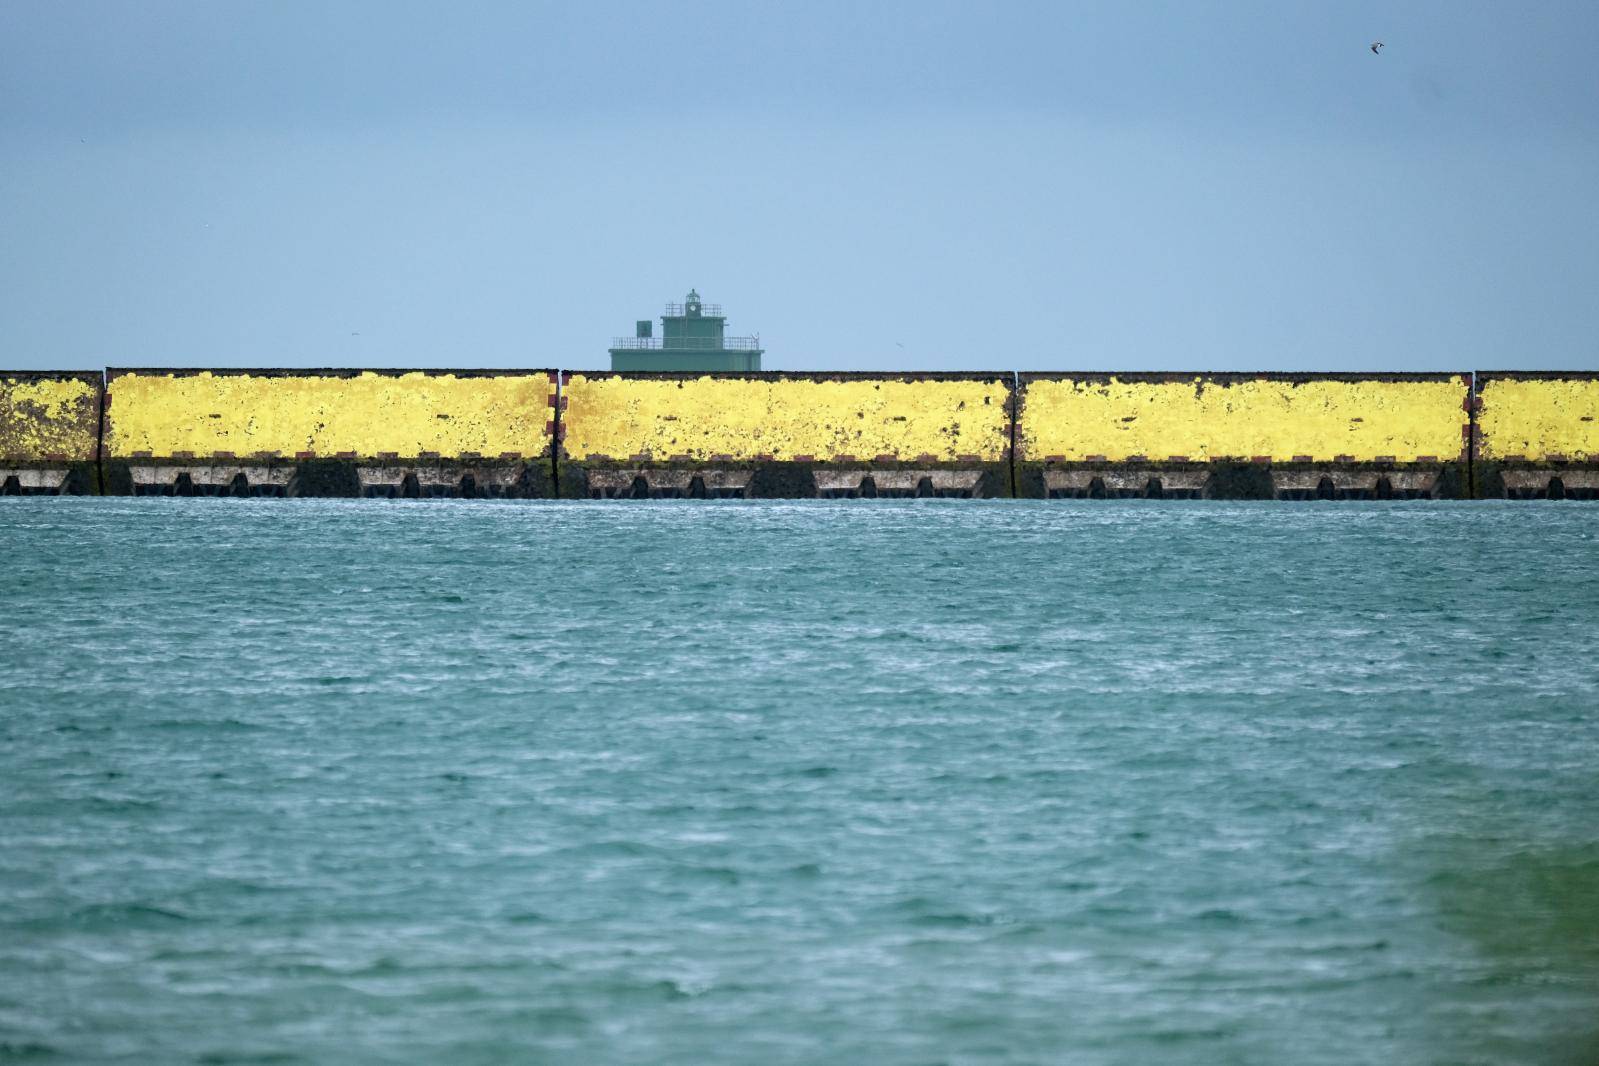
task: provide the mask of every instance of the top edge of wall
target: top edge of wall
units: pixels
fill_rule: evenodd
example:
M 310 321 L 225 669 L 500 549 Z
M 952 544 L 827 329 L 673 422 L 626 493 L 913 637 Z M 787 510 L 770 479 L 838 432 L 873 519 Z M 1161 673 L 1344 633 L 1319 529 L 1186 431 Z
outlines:
M 1571 370 L 1567 371 L 1553 370 L 1479 370 L 1474 372 L 1479 381 L 1484 379 L 1493 380 L 1571 380 L 1588 381 L 1599 380 L 1599 370 Z
M 907 381 L 940 380 L 968 381 L 973 380 L 1009 380 L 1014 372 L 1007 370 L 952 371 L 799 371 L 781 370 L 759 371 L 634 371 L 565 370 L 562 377 L 567 380 L 579 376 L 586 379 L 695 380 L 706 378 L 737 380 L 810 380 L 814 381 L 843 380 L 856 381 L 860 380 Z
M 365 374 L 396 376 L 411 374 L 465 377 L 533 376 L 543 375 L 552 376 L 558 371 L 552 367 L 522 368 L 437 368 L 417 367 L 390 368 L 368 367 L 322 368 L 296 368 L 240 367 L 218 368 L 108 367 L 105 371 L 106 380 L 128 375 L 139 375 L 183 377 L 204 374 L 215 376 L 294 377 L 358 377 Z
M 103 377 L 103 371 L 99 370 L 0 370 L 0 378 L 19 380 L 51 380 L 74 379 L 99 383 Z
M 1599 380 L 1599 370 L 1486 370 L 1447 372 L 1124 371 L 1022 371 L 998 370 L 934 371 L 642 371 L 563 370 L 562 377 L 688 380 L 704 378 L 744 380 L 942 380 L 1007 379 L 1014 373 L 1022 380 L 1059 380 L 1164 382 L 1201 380 L 1223 382 L 1263 380 L 1288 381 L 1444 381 L 1474 375 L 1480 380 Z M 504 368 L 400 367 L 285 368 L 281 367 L 109 367 L 102 369 L 20 370 L 0 369 L 0 378 L 19 380 L 107 380 L 128 374 L 178 376 L 355 377 L 364 374 L 396 376 L 414 373 L 468 377 L 555 375 L 556 367 Z
M 1337 381 L 1358 382 L 1383 381 L 1446 382 L 1469 377 L 1472 371 L 1436 372 L 1357 372 L 1199 371 L 1030 371 L 1018 373 L 1021 381 L 1044 380 L 1118 381 L 1131 382 L 1189 382 L 1197 380 L 1226 383 L 1268 380 L 1273 381 L 1298 382 Z

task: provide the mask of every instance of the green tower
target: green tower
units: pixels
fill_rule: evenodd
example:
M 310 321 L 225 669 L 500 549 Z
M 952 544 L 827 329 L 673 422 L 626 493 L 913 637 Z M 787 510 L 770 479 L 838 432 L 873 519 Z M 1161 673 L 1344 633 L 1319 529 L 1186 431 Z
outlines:
M 669 303 L 662 318 L 662 336 L 652 337 L 652 323 L 648 320 L 638 320 L 635 336 L 616 338 L 609 350 L 612 371 L 760 371 L 763 352 L 758 336 L 728 338 L 724 334 L 726 320 L 719 305 L 702 303 L 697 291 L 691 290 L 682 304 Z

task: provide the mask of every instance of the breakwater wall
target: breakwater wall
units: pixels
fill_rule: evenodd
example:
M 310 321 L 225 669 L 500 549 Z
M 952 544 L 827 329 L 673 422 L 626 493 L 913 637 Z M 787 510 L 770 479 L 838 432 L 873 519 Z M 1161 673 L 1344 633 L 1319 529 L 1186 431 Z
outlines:
M 1018 397 L 1017 472 L 1019 495 L 1055 497 L 1142 496 L 1284 499 L 1464 498 L 1470 495 L 1470 375 L 1236 374 L 1023 374 Z
M 1474 396 L 1474 471 L 1478 494 L 1485 497 L 1523 499 L 1552 498 L 1599 499 L 1599 373 L 1535 372 L 1477 373 Z
M 0 371 L 0 492 L 6 495 L 59 494 L 92 494 L 101 491 L 99 472 L 101 425 L 104 392 L 102 372 L 42 372 Z
M 563 494 L 580 497 L 741 496 L 751 497 L 1008 496 L 1012 491 L 1010 460 L 1013 415 L 1012 374 L 670 374 L 575 373 L 562 378 L 559 475 Z
M 0 372 L 0 492 L 7 494 L 570 498 L 955 496 L 960 497 L 1310 499 L 1507 498 L 1599 499 L 1599 372 L 1486 372 L 1447 374 L 1027 373 L 629 373 L 538 370 L 224 370 L 112 368 L 104 371 Z
M 556 378 L 550 371 L 268 371 L 108 370 L 105 374 L 105 414 L 101 453 L 104 491 L 115 494 L 275 496 L 425 497 L 429 496 L 552 497 Z

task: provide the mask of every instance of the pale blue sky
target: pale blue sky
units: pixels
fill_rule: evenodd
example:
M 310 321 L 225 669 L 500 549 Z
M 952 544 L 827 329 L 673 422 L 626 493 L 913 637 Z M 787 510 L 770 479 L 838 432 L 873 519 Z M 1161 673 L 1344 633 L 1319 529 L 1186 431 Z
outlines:
M 0 8 L 0 366 L 204 365 L 605 366 L 608 341 L 692 286 L 727 308 L 732 333 L 760 332 L 771 369 L 1454 369 L 1599 365 L 1599 3 L 1564 3 L 879 3 L 469 4 L 6 1 Z

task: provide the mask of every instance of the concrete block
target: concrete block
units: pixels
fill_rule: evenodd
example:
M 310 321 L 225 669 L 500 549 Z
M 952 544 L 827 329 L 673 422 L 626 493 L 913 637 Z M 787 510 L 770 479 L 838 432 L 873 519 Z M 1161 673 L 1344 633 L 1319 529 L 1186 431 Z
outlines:
M 1485 498 L 1599 500 L 1599 372 L 1519 372 L 1485 371 L 1477 373 L 1475 481 L 1478 495 Z
M 1009 463 L 1011 413 L 1010 374 L 599 373 L 571 373 L 562 387 L 558 473 L 562 495 L 582 498 L 719 497 L 780 498 L 904 496 L 1006 496 L 1011 494 Z
M 0 495 L 90 495 L 100 492 L 98 465 L 101 408 L 103 400 L 103 377 L 99 371 L 0 371 Z
M 246 496 L 540 497 L 554 495 L 554 371 L 410 370 L 113 370 L 108 371 L 103 455 L 107 490 L 124 494 Z
M 1019 375 L 1015 463 L 1017 495 L 1032 497 L 1298 499 L 1429 498 L 1463 496 L 1468 493 L 1469 378 L 1456 374 L 1387 374 L 1041 373 Z

